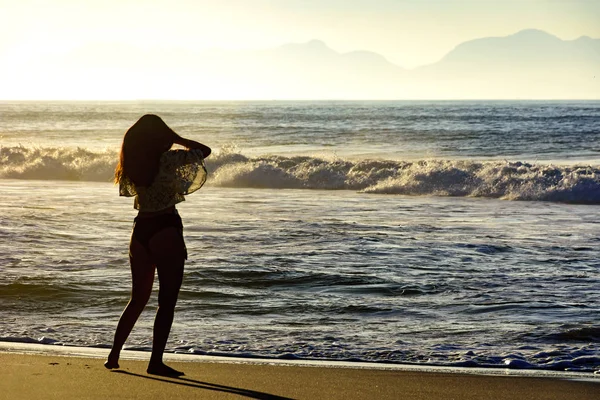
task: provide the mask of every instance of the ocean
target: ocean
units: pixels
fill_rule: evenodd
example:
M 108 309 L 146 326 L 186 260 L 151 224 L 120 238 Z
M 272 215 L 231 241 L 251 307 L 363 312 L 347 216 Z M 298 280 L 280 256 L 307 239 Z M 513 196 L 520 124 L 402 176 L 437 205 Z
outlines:
M 207 160 L 209 179 L 205 187 L 178 206 L 184 222 L 189 258 L 168 347 L 168 352 L 258 358 L 292 359 L 591 372 L 600 370 L 600 101 L 272 102 L 14 102 L 0 101 L 0 341 L 109 348 L 119 315 L 128 300 L 130 285 L 127 249 L 134 213 L 132 198 L 122 198 L 111 181 L 124 131 L 144 113 L 157 113 L 182 136 L 203 142 L 215 150 Z M 150 351 L 156 293 L 124 348 Z

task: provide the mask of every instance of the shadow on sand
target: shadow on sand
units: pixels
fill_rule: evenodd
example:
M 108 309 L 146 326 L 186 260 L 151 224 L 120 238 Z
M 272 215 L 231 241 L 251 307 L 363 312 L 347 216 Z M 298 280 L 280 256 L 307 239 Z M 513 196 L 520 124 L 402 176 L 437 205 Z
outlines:
M 207 390 L 217 391 L 235 394 L 253 399 L 270 400 L 293 400 L 293 399 L 261 392 L 222 385 L 199 381 L 183 377 L 171 378 L 169 379 L 157 376 L 151 376 L 139 374 L 121 370 L 114 370 L 111 372 L 153 380 L 160 381 L 167 383 Z

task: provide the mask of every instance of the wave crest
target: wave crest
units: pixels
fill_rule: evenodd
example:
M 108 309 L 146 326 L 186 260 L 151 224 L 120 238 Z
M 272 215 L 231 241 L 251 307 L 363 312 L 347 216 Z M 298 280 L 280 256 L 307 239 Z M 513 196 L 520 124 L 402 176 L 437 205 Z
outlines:
M 600 171 L 598 167 L 573 165 L 561 166 L 502 161 L 481 162 L 461 160 L 435 160 L 401 161 L 368 159 L 360 160 L 329 159 L 306 156 L 294 156 L 288 157 L 275 155 L 250 157 L 225 149 L 206 160 L 209 173 L 208 184 L 213 186 L 288 189 L 352 190 L 366 193 L 412 195 L 461 196 L 587 204 L 600 204 Z M 19 147 L 0 147 L 0 178 L 7 179 L 73 180 L 86 181 L 111 181 L 118 155 L 115 151 L 95 152 L 80 148 L 31 148 Z
M 69 180 L 76 181 L 110 181 L 113 177 L 118 158 L 118 154 L 114 151 L 94 152 L 81 148 L 29 148 L 21 146 L 15 147 L 0 147 L 0 178 L 5 179 Z

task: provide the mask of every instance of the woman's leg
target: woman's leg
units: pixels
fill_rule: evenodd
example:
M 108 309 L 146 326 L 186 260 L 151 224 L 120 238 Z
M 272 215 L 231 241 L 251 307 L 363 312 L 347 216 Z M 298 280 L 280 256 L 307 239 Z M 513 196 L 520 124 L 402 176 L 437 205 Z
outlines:
M 132 277 L 132 287 L 131 298 L 122 314 L 118 323 L 114 338 L 113 346 L 104 367 L 111 369 L 120 367 L 118 362 L 121 350 L 125 342 L 148 301 L 151 294 L 154 278 L 155 268 L 151 259 L 145 247 L 132 237 L 130 244 L 130 261 Z
M 185 246 L 182 235 L 179 229 L 174 227 L 169 227 L 154 235 L 150 242 L 150 248 L 157 268 L 159 281 L 159 306 L 157 311 L 154 325 L 152 353 L 147 372 L 153 374 L 175 376 L 183 375 L 183 373 L 166 366 L 163 362 L 163 356 L 173 320 L 175 307 L 183 278 L 185 256 Z

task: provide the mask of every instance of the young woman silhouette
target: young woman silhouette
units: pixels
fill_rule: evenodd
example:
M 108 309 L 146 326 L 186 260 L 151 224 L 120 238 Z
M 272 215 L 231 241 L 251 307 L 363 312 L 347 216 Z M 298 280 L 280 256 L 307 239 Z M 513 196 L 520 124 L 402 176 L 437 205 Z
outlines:
M 120 196 L 135 197 L 134 206 L 139 211 L 135 220 L 129 248 L 129 254 L 132 277 L 131 298 L 121 316 L 115 333 L 113 345 L 105 365 L 109 369 L 119 368 L 118 360 L 123 346 L 150 297 L 156 269 L 158 273 L 159 284 L 158 307 L 154 323 L 152 351 L 147 371 L 151 375 L 180 376 L 185 374 L 163 364 L 163 355 L 174 317 L 174 310 L 183 278 L 184 262 L 188 258 L 183 236 L 183 225 L 174 204 L 185 200 L 184 196 L 197 190 L 204 184 L 207 175 L 203 160 L 210 155 L 211 149 L 203 144 L 180 137 L 157 115 L 143 115 L 125 134 L 119 160 L 115 173 L 115 182 L 119 184 Z M 170 150 L 173 144 L 179 144 L 188 150 Z

